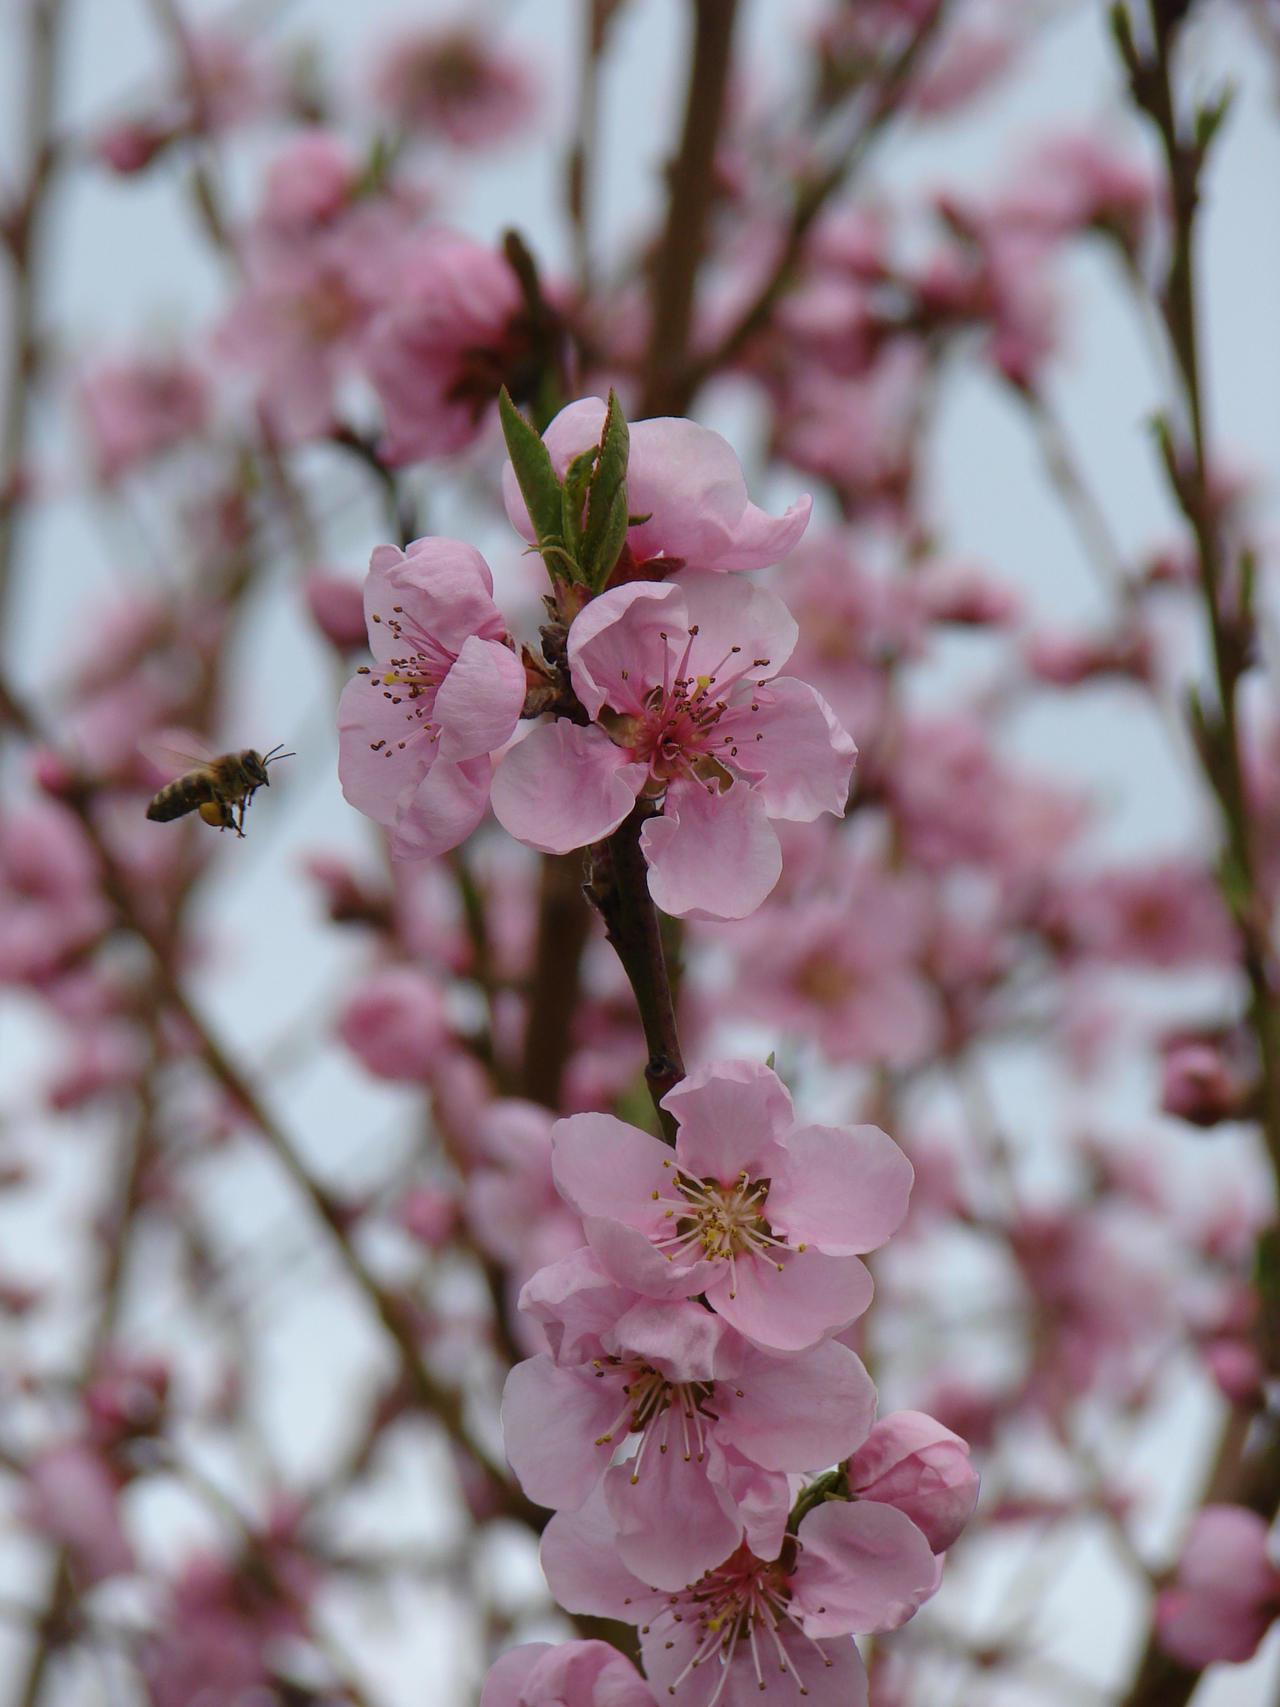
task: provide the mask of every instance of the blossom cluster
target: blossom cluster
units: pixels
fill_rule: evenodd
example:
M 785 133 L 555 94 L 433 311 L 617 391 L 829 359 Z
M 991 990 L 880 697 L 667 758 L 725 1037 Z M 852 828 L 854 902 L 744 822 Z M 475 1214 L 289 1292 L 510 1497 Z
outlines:
M 774 1702 L 865 1700 L 865 1680 L 851 1634 L 897 1629 L 939 1585 L 942 1555 L 960 1533 L 978 1494 L 965 1443 L 931 1418 L 907 1411 L 875 1422 L 875 1387 L 848 1341 L 872 1294 L 863 1255 L 884 1243 L 905 1217 L 913 1170 L 904 1155 L 877 1127 L 828 1128 L 797 1122 L 785 1087 L 769 1067 L 731 1060 L 695 1071 L 662 1100 L 679 1125 L 674 1147 L 607 1115 L 581 1113 L 551 1131 L 555 1185 L 581 1219 L 587 1243 L 531 1277 L 520 1307 L 543 1327 L 549 1349 L 512 1369 L 503 1396 L 506 1453 L 527 1494 L 555 1511 L 543 1539 L 543 1566 L 558 1601 L 569 1610 L 638 1623 L 647 1678 L 664 1697 L 689 1707 L 744 1700 L 752 1688 Z M 588 1707 L 587 1690 L 564 1699 Z M 493 1681 L 485 1700 L 504 1699 Z
M 438 855 L 465 840 L 489 808 L 515 838 L 544 853 L 563 853 L 606 840 L 641 802 L 647 815 L 641 838 L 654 903 L 673 916 L 732 920 L 754 911 L 779 879 L 782 855 L 774 821 L 806 822 L 845 810 L 855 745 L 816 688 L 778 673 L 798 642 L 797 626 L 780 597 L 733 574 L 774 563 L 798 540 L 809 515 L 807 499 L 774 520 L 750 504 L 738 459 L 720 436 L 689 421 L 659 418 L 636 425 L 626 466 L 625 500 L 631 521 L 608 569 L 614 581 L 586 600 L 559 631 L 553 653 L 555 715 L 533 723 L 494 764 L 525 710 L 541 707 L 493 599 L 492 573 L 473 547 L 433 538 L 374 551 L 363 599 L 375 661 L 348 685 L 339 710 L 340 772 L 348 800 L 388 828 L 398 857 Z M 564 477 L 575 459 L 596 449 L 606 426 L 606 404 L 589 398 L 562 410 L 544 435 L 551 464 Z M 510 519 L 528 538 L 535 532 L 514 478 L 507 480 Z

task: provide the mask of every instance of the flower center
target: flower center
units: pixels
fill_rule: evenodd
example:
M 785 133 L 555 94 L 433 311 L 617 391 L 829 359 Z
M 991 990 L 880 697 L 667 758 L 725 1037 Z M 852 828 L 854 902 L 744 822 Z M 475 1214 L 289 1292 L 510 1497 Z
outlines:
M 698 1179 L 676 1170 L 675 1193 L 667 1197 L 655 1189 L 652 1199 L 664 1207 L 664 1219 L 671 1229 L 653 1241 L 668 1259 L 726 1261 L 730 1266 L 731 1298 L 736 1296 L 736 1264 L 740 1258 L 768 1258 L 780 1272 L 783 1266 L 772 1253 L 788 1249 L 787 1242 L 774 1234 L 764 1212 L 770 1184 L 769 1179 L 751 1179 L 744 1171 L 728 1186 L 713 1177 Z M 664 1162 L 664 1166 L 675 1169 L 674 1162 Z
M 634 759 L 649 766 L 650 780 L 644 791 L 653 798 L 662 794 L 670 781 L 685 774 L 694 776 L 716 792 L 724 792 L 736 777 L 734 764 L 743 734 L 743 711 L 758 712 L 758 704 L 737 692 L 748 669 L 768 668 L 768 658 L 744 659 L 741 645 L 734 644 L 710 673 L 688 674 L 690 651 L 700 629 L 696 624 L 689 627 L 685 648 L 673 670 L 670 654 L 664 651 L 663 680 L 646 691 L 640 713 L 602 721 L 615 741 L 631 750 Z M 717 730 L 717 726 L 732 707 L 732 729 Z M 664 649 L 669 639 L 667 631 L 659 631 Z M 750 693 L 755 684 L 745 684 Z
M 605 1445 L 631 1434 L 640 1434 L 638 1447 L 630 1462 L 630 1484 L 637 1484 L 646 1457 L 655 1450 L 664 1455 L 674 1446 L 686 1463 L 696 1457 L 700 1462 L 706 1453 L 706 1423 L 715 1417 L 704 1415 L 704 1407 L 714 1391 L 714 1383 L 705 1381 L 673 1382 L 641 1360 L 612 1357 L 592 1361 L 598 1377 L 611 1373 L 620 1378 L 620 1408 L 606 1431 L 596 1438 L 594 1445 Z
M 821 1654 L 821 1649 L 790 1619 L 791 1592 L 786 1558 L 763 1562 L 743 1544 L 731 1557 L 682 1594 L 672 1595 L 660 1618 L 684 1624 L 693 1623 L 696 1634 L 694 1650 L 679 1675 L 667 1687 L 672 1694 L 694 1669 L 715 1660 L 720 1674 L 705 1707 L 715 1707 L 727 1683 L 734 1660 L 743 1656 L 752 1668 L 758 1689 L 767 1690 L 767 1675 L 776 1670 L 788 1676 L 801 1695 L 809 1694 L 782 1636 L 798 1637 Z M 833 1663 L 824 1653 L 824 1665 Z
M 371 751 L 389 757 L 405 748 L 409 738 L 422 732 L 432 744 L 438 739 L 440 731 L 432 716 L 436 693 L 456 660 L 440 644 L 421 632 L 408 633 L 403 618 L 403 607 L 396 605 L 386 617 L 376 612 L 370 612 L 370 620 L 387 628 L 397 643 L 404 642 L 406 651 L 379 668 L 361 665 L 356 673 L 368 676 L 370 685 L 381 689 L 382 697 L 395 707 L 403 707 L 403 716 L 408 726 L 404 738 L 397 740 L 380 739 L 370 743 Z

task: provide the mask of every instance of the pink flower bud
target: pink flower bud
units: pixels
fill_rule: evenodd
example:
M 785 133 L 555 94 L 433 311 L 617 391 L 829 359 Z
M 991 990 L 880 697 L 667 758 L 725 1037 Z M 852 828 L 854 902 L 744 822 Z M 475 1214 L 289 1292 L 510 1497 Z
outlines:
M 1184 1664 L 1198 1667 L 1221 1661 L 1239 1663 L 1251 1658 L 1280 1608 L 1280 1574 L 1267 1555 L 1267 1521 L 1247 1508 L 1229 1505 L 1210 1505 L 1198 1513 L 1191 1526 L 1178 1567 L 1176 1585 L 1161 1592 L 1156 1601 L 1156 1630 L 1163 1649 Z
M 361 586 L 345 577 L 323 571 L 316 571 L 306 579 L 305 592 L 311 617 L 324 635 L 338 650 L 354 650 L 366 644 L 366 627 Z
M 1161 1105 L 1164 1112 L 1197 1126 L 1210 1127 L 1222 1121 L 1241 1117 L 1248 1093 L 1218 1047 L 1208 1041 L 1185 1040 L 1177 1043 L 1164 1057 Z
M 99 136 L 94 145 L 94 153 L 106 165 L 120 175 L 130 175 L 144 170 L 157 155 L 175 139 L 173 124 L 142 119 L 122 120 Z
M 1263 1369 L 1257 1351 L 1243 1340 L 1217 1339 L 1204 1347 L 1204 1358 L 1210 1374 L 1218 1388 L 1229 1401 L 1236 1405 L 1260 1404 L 1262 1396 Z
M 858 1498 L 895 1506 L 922 1530 L 935 1554 L 942 1553 L 954 1543 L 975 1507 L 980 1479 L 968 1460 L 968 1446 L 961 1438 L 924 1413 L 903 1410 L 877 1422 L 861 1448 L 849 1460 L 850 1486 Z
M 412 967 L 393 967 L 375 974 L 355 992 L 338 1024 L 338 1033 L 370 1072 L 382 1078 L 411 1082 L 428 1081 L 449 1051 L 451 1036 L 443 997 L 435 981 Z
M 421 1186 L 410 1189 L 401 1199 L 396 1212 L 396 1217 L 400 1225 L 413 1239 L 433 1250 L 439 1250 L 450 1242 L 458 1222 L 460 1207 L 458 1199 L 453 1192 L 436 1187 Z

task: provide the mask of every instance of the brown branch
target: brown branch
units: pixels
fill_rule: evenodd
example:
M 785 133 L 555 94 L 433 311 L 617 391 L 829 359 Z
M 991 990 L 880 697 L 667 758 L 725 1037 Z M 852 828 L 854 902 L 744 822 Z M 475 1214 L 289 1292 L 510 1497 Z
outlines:
M 649 1053 L 644 1076 L 666 1141 L 675 1142 L 676 1124 L 672 1115 L 661 1107 L 661 1097 L 685 1076 L 670 982 L 667 971 L 659 916 L 648 891 L 647 868 L 640 846 L 640 834 L 653 809 L 639 802 L 622 826 L 606 840 L 593 846 L 587 894 L 605 922 L 608 939 L 619 956 L 635 996 Z
M 643 416 L 683 413 L 690 393 L 686 372 L 695 283 L 705 246 L 707 225 L 712 203 L 715 152 L 722 121 L 737 0 L 693 0 L 694 42 L 680 150 L 670 170 L 670 195 L 667 219 L 653 274 L 651 331 L 645 369 L 646 378 L 639 413 Z
M 540 871 L 537 934 L 533 971 L 527 991 L 527 1017 L 519 1079 L 521 1094 L 554 1110 L 559 1110 L 563 1075 L 572 1051 L 572 1021 L 577 1010 L 581 981 L 581 961 L 589 934 L 590 914 L 582 892 L 582 855 L 573 854 L 565 856 L 543 856 Z
M 1253 617 L 1249 568 L 1243 557 L 1228 570 L 1219 506 L 1212 489 L 1199 344 L 1194 260 L 1200 177 L 1209 140 L 1221 115 L 1197 114 L 1189 131 L 1179 113 L 1171 63 L 1186 8 L 1150 0 L 1151 49 L 1138 49 L 1127 10 L 1118 3 L 1111 11 L 1113 33 L 1129 79 L 1131 98 L 1157 131 L 1165 162 L 1172 221 L 1170 256 L 1158 299 L 1179 384 L 1184 419 L 1180 429 L 1162 424 L 1161 445 L 1169 486 L 1194 538 L 1199 566 L 1199 591 L 1210 643 L 1216 704 L 1210 709 L 1192 701 L 1192 730 L 1205 778 L 1217 802 L 1225 842 L 1221 870 L 1224 896 L 1239 928 L 1249 993 L 1249 1018 L 1258 1046 L 1261 1081 L 1261 1133 L 1274 1175 L 1280 1186 L 1280 1017 L 1267 928 L 1268 917 L 1253 844 L 1237 701 L 1238 689 L 1253 663 Z M 1205 1492 L 1205 1499 L 1243 1504 L 1271 1521 L 1280 1502 L 1280 1430 L 1271 1424 L 1258 1444 L 1245 1415 L 1237 1411 L 1224 1432 Z M 1152 1630 L 1125 1699 L 1125 1707 L 1183 1707 L 1196 1688 L 1202 1672 L 1175 1663 L 1161 1651 Z M 1257 1265 L 1260 1290 L 1258 1349 L 1270 1374 L 1280 1373 L 1280 1351 L 1275 1336 L 1277 1226 L 1260 1235 Z
M 899 111 L 899 101 L 925 49 L 934 38 L 947 12 L 949 0 L 942 0 L 921 24 L 878 80 L 873 94 L 858 117 L 853 134 L 822 172 L 796 185 L 792 209 L 777 260 L 766 280 L 714 348 L 686 367 L 680 395 L 683 408 L 706 380 L 737 357 L 749 340 L 766 326 L 777 303 L 788 288 L 810 228 L 834 193 L 849 182 L 875 141 Z

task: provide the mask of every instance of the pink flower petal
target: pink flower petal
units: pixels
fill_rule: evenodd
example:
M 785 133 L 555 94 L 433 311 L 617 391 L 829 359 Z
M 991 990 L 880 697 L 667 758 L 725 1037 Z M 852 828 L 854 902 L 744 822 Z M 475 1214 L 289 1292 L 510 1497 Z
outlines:
M 687 609 L 686 627 L 699 629 L 689 651 L 687 673 L 696 676 L 722 674 L 728 646 L 740 647 L 735 666 L 749 665 L 745 672 L 748 680 L 762 680 L 776 675 L 792 654 L 799 636 L 798 625 L 782 599 L 770 590 L 739 579 L 691 570 L 680 574 L 677 583 Z
M 698 1178 L 714 1178 L 729 1186 L 744 1170 L 751 1178 L 770 1177 L 784 1166 L 785 1156 L 778 1143 L 791 1129 L 794 1117 L 790 1096 L 778 1075 L 762 1063 L 732 1060 L 710 1063 L 687 1077 L 665 1095 L 662 1106 L 674 1115 L 679 1125 L 675 1155 L 683 1171 Z
M 609 1466 L 615 1443 L 600 1440 L 618 1416 L 622 1398 L 619 1381 L 595 1381 L 572 1370 L 557 1368 L 549 1356 L 540 1355 L 515 1365 L 508 1375 L 502 1399 L 502 1425 L 508 1460 L 528 1498 L 552 1509 L 575 1509 L 583 1503 Z
M 460 844 L 478 825 L 488 806 L 492 761 L 486 756 L 461 763 L 437 762 L 417 786 L 399 799 L 395 824 L 389 838 L 390 852 L 395 859 L 417 859 L 435 857 Z
M 632 424 L 628 495 L 632 515 L 651 514 L 651 520 L 631 530 L 629 538 L 637 557 L 666 556 L 681 558 L 688 568 L 721 572 L 759 569 L 779 561 L 797 544 L 807 525 L 812 499 L 802 497 L 780 518 L 770 517 L 750 502 L 738 455 L 721 435 L 681 417 L 663 417 Z
M 563 1198 L 583 1216 L 606 1216 L 625 1222 L 655 1237 L 663 1231 L 664 1212 L 655 1199 L 672 1191 L 674 1162 L 670 1148 L 654 1137 L 607 1114 L 583 1113 L 558 1121 L 552 1129 L 552 1164 L 556 1186 Z
M 855 744 L 820 694 L 808 684 L 786 676 L 761 685 L 754 698 L 761 711 L 749 718 L 745 711 L 731 711 L 720 721 L 727 732 L 740 720 L 747 734 L 741 743 L 740 765 L 760 778 L 756 785 L 771 817 L 808 823 L 824 812 L 844 815 L 856 752 Z
M 628 541 L 638 558 L 665 556 L 677 559 L 692 569 L 720 572 L 759 569 L 782 560 L 800 540 L 813 504 L 809 497 L 800 498 L 782 517 L 771 517 L 749 501 L 741 465 L 731 446 L 718 434 L 682 417 L 662 417 L 632 423 L 628 486 L 629 511 L 634 515 L 649 515 L 649 520 L 629 530 Z M 543 436 L 556 472 L 562 477 L 573 457 L 599 442 L 607 405 L 599 398 L 584 398 L 569 404 L 552 422 Z M 503 469 L 503 496 L 512 525 L 527 539 L 532 539 L 532 528 L 510 464 Z
M 786 1232 L 792 1244 L 808 1243 L 837 1256 L 871 1251 L 884 1244 L 905 1218 L 914 1172 L 905 1154 L 887 1135 L 872 1125 L 843 1128 L 809 1126 L 797 1128 L 788 1139 L 786 1162 L 771 1182 L 766 1212 L 774 1229 Z
M 500 1656 L 488 1672 L 481 1692 L 480 1707 L 654 1707 L 654 1695 L 629 1660 L 609 1644 L 594 1640 L 579 1640 L 557 1644 L 531 1643 L 512 1648 Z
M 365 586 L 364 604 L 374 656 L 384 665 L 402 648 L 386 624 L 398 604 L 410 612 L 415 626 L 431 635 L 455 657 L 471 635 L 499 641 L 505 633 L 505 623 L 494 602 L 492 575 L 481 553 L 465 542 L 442 537 L 426 537 L 412 542 L 403 553 L 388 545 L 375 548 Z
M 442 731 L 438 745 L 441 760 L 462 761 L 490 753 L 509 739 L 521 715 L 526 693 L 526 677 L 522 661 L 507 646 L 472 635 L 468 637 L 436 696 L 434 716 Z
M 719 1492 L 708 1471 L 715 1466 L 684 1450 L 675 1415 L 668 1409 L 665 1451 L 649 1450 L 637 1472 L 629 1460 L 610 1470 L 604 1480 L 606 1505 L 618 1528 L 615 1543 L 621 1563 L 649 1586 L 662 1589 L 679 1589 L 725 1559 L 741 1541 L 742 1529 L 727 1496 Z M 711 1444 L 709 1457 L 718 1461 L 720 1451 Z
M 620 1283 L 648 1296 L 663 1299 L 689 1297 L 701 1292 L 714 1272 L 713 1264 L 700 1260 L 674 1260 L 663 1254 L 646 1235 L 621 1222 L 603 1217 L 586 1217 L 584 1229 L 592 1250 L 605 1270 Z
M 862 1500 L 853 1502 L 828 1501 L 809 1513 L 799 1525 L 801 1552 L 794 1576 L 796 1608 L 806 1634 L 817 1637 L 846 1633 L 869 1633 L 899 1628 L 937 1588 L 942 1570 L 923 1535 L 910 1520 L 893 1507 Z
M 865 1439 L 875 1417 L 876 1395 L 873 1383 L 856 1354 L 829 1339 L 805 1352 L 783 1357 L 752 1349 L 718 1400 L 720 1420 L 717 1437 L 736 1446 L 747 1458 L 769 1470 L 817 1470 L 848 1457 Z
M 634 582 L 611 590 L 590 601 L 570 626 L 568 655 L 575 691 L 592 718 L 607 704 L 619 712 L 637 714 L 650 687 L 663 679 L 662 660 L 679 658 L 688 625 L 687 610 L 680 590 L 672 583 Z
M 714 1278 L 705 1286 L 705 1296 L 712 1307 L 743 1334 L 761 1346 L 786 1351 L 799 1351 L 814 1345 L 829 1332 L 840 1329 L 865 1311 L 874 1293 L 870 1273 L 857 1257 L 829 1257 L 813 1250 L 801 1254 L 784 1250 L 770 1253 L 777 1261 L 764 1257 L 737 1260 L 731 1277 L 727 1263 L 718 1263 Z
M 540 1552 L 543 1573 L 557 1602 L 567 1611 L 633 1620 L 635 1604 L 652 1603 L 645 1584 L 623 1565 L 614 1546 L 615 1526 L 599 1491 L 576 1511 L 555 1513 L 544 1532 Z
M 394 823 L 399 797 L 431 769 L 437 751 L 424 727 L 408 730 L 399 711 L 390 708 L 380 689 L 372 686 L 369 677 L 356 675 L 346 684 L 339 701 L 337 719 L 340 738 L 338 772 L 344 796 L 354 808 L 385 826 Z M 405 738 L 406 748 L 401 752 L 395 744 Z
M 492 798 L 494 814 L 512 836 L 543 853 L 563 854 L 606 837 L 625 820 L 647 775 L 645 767 L 631 763 L 598 727 L 581 728 L 561 719 L 538 725 L 502 758 L 493 781 Z
M 781 850 L 776 834 L 769 823 L 764 801 L 753 788 L 739 782 L 722 794 L 711 792 L 701 784 L 680 780 L 669 787 L 663 813 L 645 824 L 640 845 L 649 866 L 649 890 L 656 906 L 673 917 L 716 920 L 743 918 L 752 913 L 772 890 L 782 872 Z

